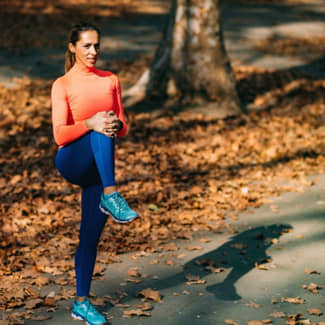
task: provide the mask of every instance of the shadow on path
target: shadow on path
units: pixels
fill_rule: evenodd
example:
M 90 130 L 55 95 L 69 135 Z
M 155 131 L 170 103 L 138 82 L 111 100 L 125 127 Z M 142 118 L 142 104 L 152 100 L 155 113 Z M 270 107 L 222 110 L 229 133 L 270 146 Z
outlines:
M 141 287 L 137 286 L 132 288 L 129 292 L 129 298 L 125 298 L 124 302 L 132 297 L 134 293 L 133 290 L 140 292 L 142 286 L 147 288 L 151 285 L 157 290 L 163 290 L 185 284 L 193 278 L 198 277 L 204 281 L 204 278 L 212 273 L 218 274 L 222 272 L 226 272 L 226 269 L 231 269 L 222 282 L 217 283 L 207 286 L 207 291 L 213 293 L 217 299 L 226 300 L 238 300 L 242 298 L 236 291 L 235 285 L 237 281 L 257 266 L 271 261 L 271 256 L 268 255 L 267 250 L 279 238 L 284 234 L 289 232 L 294 228 L 288 224 L 273 224 L 266 226 L 262 226 L 247 230 L 235 235 L 228 241 L 214 250 L 200 256 L 194 258 L 185 264 L 183 271 L 150 283 L 142 284 Z

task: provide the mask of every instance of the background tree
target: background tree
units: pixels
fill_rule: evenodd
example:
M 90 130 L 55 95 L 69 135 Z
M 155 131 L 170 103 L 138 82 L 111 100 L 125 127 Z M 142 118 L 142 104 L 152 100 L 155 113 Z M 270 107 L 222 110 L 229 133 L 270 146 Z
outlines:
M 169 95 L 177 96 L 183 103 L 197 103 L 210 102 L 209 109 L 226 110 L 228 115 L 238 114 L 242 109 L 236 88 L 236 81 L 224 45 L 220 12 L 220 0 L 172 0 L 171 8 L 168 22 L 156 51 L 150 68 L 146 70 L 136 84 L 124 93 L 126 98 L 134 102 L 143 99 L 151 100 L 157 98 L 163 98 Z

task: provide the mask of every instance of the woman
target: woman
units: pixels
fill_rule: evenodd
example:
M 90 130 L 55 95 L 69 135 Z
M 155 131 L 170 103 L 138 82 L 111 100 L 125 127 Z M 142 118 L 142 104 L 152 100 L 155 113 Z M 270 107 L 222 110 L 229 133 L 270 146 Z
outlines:
M 93 307 L 88 298 L 97 249 L 97 245 L 108 215 L 111 215 L 116 222 L 127 223 L 138 217 L 137 213 L 130 208 L 125 200 L 117 190 L 114 174 L 114 143 L 115 136 L 125 136 L 127 129 L 121 99 L 121 90 L 118 77 L 110 72 L 96 69 L 95 65 L 98 58 L 100 45 L 100 32 L 98 28 L 88 23 L 82 23 L 75 26 L 71 30 L 65 66 L 66 73 L 53 83 L 51 95 L 52 105 L 52 118 L 54 138 L 59 147 L 55 160 L 56 166 L 62 176 L 71 183 L 81 186 L 82 190 L 81 209 L 82 213 L 79 237 L 79 243 L 75 258 L 77 296 L 74 302 L 72 313 L 72 318 L 84 320 L 91 325 L 106 324 L 105 318 Z

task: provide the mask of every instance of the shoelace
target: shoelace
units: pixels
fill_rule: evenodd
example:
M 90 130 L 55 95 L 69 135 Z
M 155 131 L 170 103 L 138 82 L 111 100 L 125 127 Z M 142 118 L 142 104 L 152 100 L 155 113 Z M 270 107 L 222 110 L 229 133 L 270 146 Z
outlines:
M 130 209 L 129 208 L 129 207 L 127 203 L 120 193 L 118 191 L 117 196 L 118 203 L 120 210 Z
M 97 316 L 101 316 L 101 315 L 92 304 L 89 300 L 86 301 L 87 307 L 87 314 L 90 313 L 91 313 Z

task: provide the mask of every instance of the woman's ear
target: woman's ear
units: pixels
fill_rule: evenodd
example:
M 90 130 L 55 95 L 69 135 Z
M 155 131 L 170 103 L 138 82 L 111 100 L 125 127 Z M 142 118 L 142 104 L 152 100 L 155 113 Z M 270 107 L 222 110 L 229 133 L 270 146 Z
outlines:
M 75 46 L 70 42 L 68 46 L 69 46 L 69 50 L 71 53 L 75 53 Z

